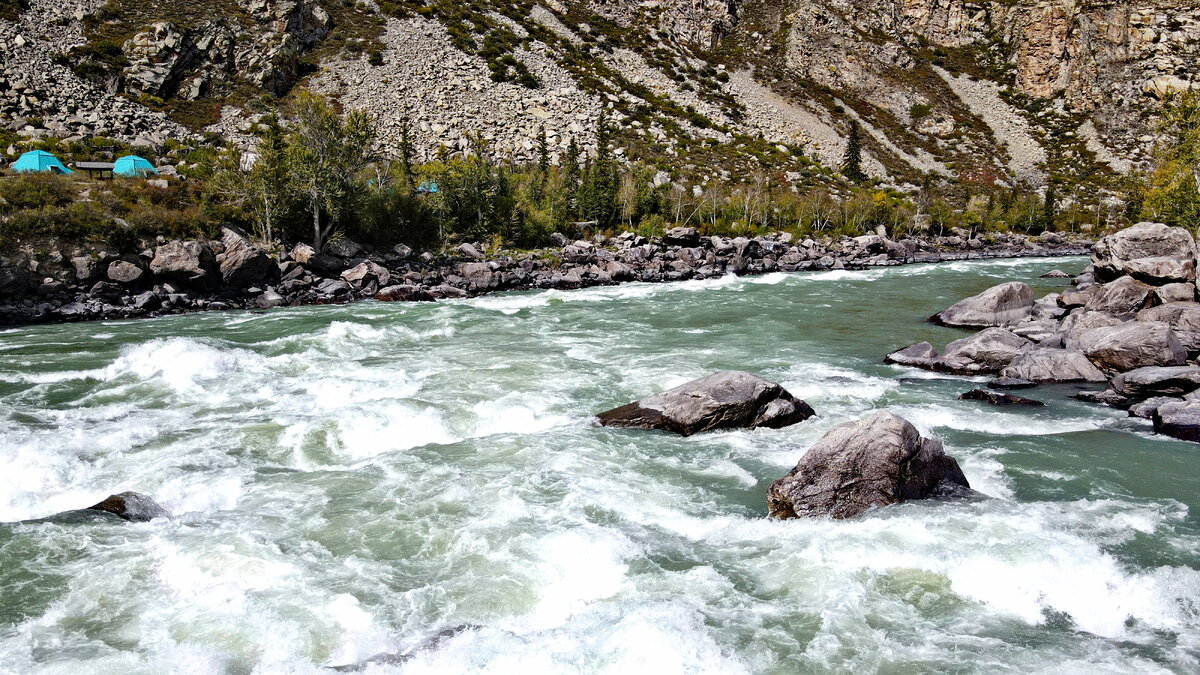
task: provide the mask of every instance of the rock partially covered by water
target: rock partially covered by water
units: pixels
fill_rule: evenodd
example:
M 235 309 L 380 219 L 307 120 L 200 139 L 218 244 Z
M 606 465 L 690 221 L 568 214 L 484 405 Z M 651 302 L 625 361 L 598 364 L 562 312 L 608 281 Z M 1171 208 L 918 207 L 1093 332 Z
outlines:
M 1161 285 L 1173 282 L 1193 282 L 1196 278 L 1196 262 L 1195 243 L 1190 233 L 1182 227 L 1171 227 L 1160 223 L 1142 222 L 1103 238 L 1094 245 L 1092 257 L 1097 278 L 1102 281 L 1109 280 L 1125 275 L 1153 285 Z
M 1110 388 L 1123 396 L 1137 400 L 1161 396 L 1180 397 L 1200 389 L 1200 366 L 1178 366 L 1170 367 L 1148 366 L 1117 375 L 1110 383 Z
M 1153 413 L 1153 425 L 1155 432 L 1184 440 L 1195 442 L 1200 442 L 1200 400 L 1184 400 L 1161 404 Z
M 137 522 L 144 522 L 159 517 L 166 517 L 170 515 L 151 498 L 141 493 L 127 491 L 110 496 L 99 503 L 89 507 L 88 510 L 105 512 L 110 513 L 128 521 Z
M 960 400 L 970 400 L 981 401 L 998 406 L 1044 406 L 1043 402 L 1016 395 L 978 389 L 974 389 L 958 396 Z
M 721 371 L 638 401 L 598 414 L 598 420 L 602 426 L 668 430 L 685 436 L 713 429 L 766 427 L 775 429 L 811 418 L 815 413 L 807 403 L 796 398 L 780 385 L 753 374 L 742 371 Z
M 856 517 L 871 509 L 910 500 L 965 493 L 970 485 L 955 460 L 946 455 L 939 440 L 923 438 L 910 422 L 888 411 L 878 411 L 860 420 L 844 423 L 833 428 L 812 446 L 788 475 L 774 482 L 768 490 L 769 515 L 775 518 L 826 517 L 841 519 Z
M 1008 282 L 988 289 L 977 295 L 966 298 L 929 318 L 934 323 L 947 326 L 970 328 L 981 328 L 1016 324 L 1031 316 L 1034 304 L 1033 290 L 1026 284 L 1019 282 Z

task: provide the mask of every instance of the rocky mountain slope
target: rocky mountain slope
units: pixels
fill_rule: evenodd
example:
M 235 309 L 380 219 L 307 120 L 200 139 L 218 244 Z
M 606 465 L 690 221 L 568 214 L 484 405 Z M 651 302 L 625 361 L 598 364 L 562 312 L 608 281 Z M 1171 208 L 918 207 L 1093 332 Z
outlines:
M 499 155 L 531 160 L 544 133 L 555 156 L 565 152 L 572 139 L 588 150 L 602 109 L 617 128 L 613 150 L 699 180 L 747 176 L 765 170 L 797 185 L 820 183 L 840 161 L 850 121 L 862 124 L 868 172 L 897 184 L 918 182 L 928 173 L 986 184 L 1042 186 L 1050 176 L 1066 185 L 1089 185 L 1143 162 L 1152 146 L 1153 112 L 1167 93 L 1192 86 L 1200 56 L 1200 10 L 1188 0 L 673 0 L 508 1 L 382 0 L 354 5 L 323 0 L 205 0 L 135 3 L 128 0 L 30 0 L 14 20 L 0 20 L 0 115 L 23 134 L 106 134 L 152 142 L 207 129 L 244 141 L 255 115 L 272 109 L 297 82 L 379 116 L 382 151 L 396 153 L 406 124 L 419 158 L 466 149 L 477 134 Z

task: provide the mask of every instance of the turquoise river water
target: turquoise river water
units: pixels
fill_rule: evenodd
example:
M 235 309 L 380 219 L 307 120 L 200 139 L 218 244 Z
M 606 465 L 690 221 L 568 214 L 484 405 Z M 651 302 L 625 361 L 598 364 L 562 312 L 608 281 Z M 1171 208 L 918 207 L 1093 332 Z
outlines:
M 886 351 L 926 338 L 939 346 L 966 333 L 923 323 L 925 316 L 1001 280 L 1028 280 L 1043 294 L 1065 284 L 1036 278 L 1053 267 L 1077 273 L 1084 258 L 971 262 L 501 295 L 433 304 L 360 304 L 13 329 L 0 334 L 0 521 L 0 598 L 0 671 L 60 673 L 309 673 L 342 666 L 411 673 L 1182 673 L 1200 669 L 1200 446 L 1158 437 L 1123 412 L 1073 401 L 1070 386 L 1034 390 L 1047 408 L 1013 411 L 955 399 L 974 382 L 881 364 Z M 847 522 L 767 520 L 764 493 L 829 427 L 886 406 L 944 442 L 975 488 L 995 498 L 968 504 L 908 503 Z M 590 415 L 726 367 L 749 370 L 782 383 L 817 409 L 819 418 L 785 429 L 710 433 L 691 437 L 595 427 Z M 23 522 L 91 504 L 122 489 L 149 493 L 174 515 L 150 522 Z

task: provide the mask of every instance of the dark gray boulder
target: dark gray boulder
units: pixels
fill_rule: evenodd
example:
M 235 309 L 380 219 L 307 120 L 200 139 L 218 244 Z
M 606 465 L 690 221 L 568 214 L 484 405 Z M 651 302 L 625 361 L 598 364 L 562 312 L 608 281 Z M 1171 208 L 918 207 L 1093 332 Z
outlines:
M 1147 366 L 1167 366 L 1184 364 L 1186 357 L 1186 351 L 1168 324 L 1160 322 L 1149 322 L 1133 321 L 1114 326 L 1094 328 L 1081 335 L 1078 341 L 1078 347 L 1097 367 L 1110 372 L 1124 372 Z
M 1002 376 L 992 380 L 987 383 L 988 388 L 992 389 L 1003 390 L 1023 389 L 1036 387 L 1037 383 L 1030 380 Z
M 1034 302 L 1033 292 L 1028 285 L 1020 282 L 1008 282 L 988 289 L 977 295 L 961 300 L 949 308 L 930 317 L 931 322 L 946 326 L 972 328 L 982 328 L 1015 324 L 1029 317 L 1032 313 Z
M 1056 269 L 1039 276 L 1039 278 L 1050 279 L 1070 279 L 1071 276 L 1060 270 Z
M 811 418 L 815 413 L 807 403 L 796 398 L 780 385 L 745 371 L 720 371 L 647 398 L 598 414 L 599 422 L 602 426 L 668 430 L 685 436 L 714 429 L 767 427 L 776 428 L 790 425 Z
M 1171 367 L 1149 366 L 1122 373 L 1113 378 L 1110 384 L 1111 389 L 1124 396 L 1134 399 L 1146 399 L 1159 396 L 1180 397 L 1200 389 L 1200 366 L 1175 366 Z
M 1001 371 L 1001 377 L 1042 383 L 1049 382 L 1103 382 L 1107 380 L 1103 372 L 1098 368 L 1080 351 L 1061 349 L 1039 349 L 1022 354 Z
M 664 238 L 664 243 L 677 246 L 697 246 L 700 242 L 700 236 L 698 230 L 693 227 L 673 227 L 666 230 Z
M 128 521 L 137 522 L 149 521 L 154 518 L 170 516 L 167 512 L 151 498 L 141 493 L 127 491 L 112 495 L 97 504 L 91 506 L 86 510 L 107 512 Z
M 844 423 L 833 428 L 811 447 L 791 472 L 771 485 L 767 496 L 769 516 L 783 519 L 809 517 L 843 519 L 857 517 L 872 509 L 906 501 L 966 492 L 970 485 L 955 460 L 946 455 L 939 440 L 923 438 L 911 423 L 888 411 L 878 411 L 860 420 Z
M 974 389 L 959 395 L 959 400 L 972 400 L 985 402 L 997 406 L 1044 406 L 1043 402 L 1016 395 L 978 389 Z
M 224 284 L 231 287 L 240 288 L 265 279 L 276 270 L 276 263 L 243 233 L 231 227 L 227 226 L 222 228 L 222 238 L 223 252 L 215 256 Z
M 1195 243 L 1191 234 L 1183 227 L 1171 227 L 1160 223 L 1142 222 L 1102 238 L 1093 246 L 1092 257 L 1095 274 L 1100 281 L 1110 280 L 1125 275 L 1156 285 L 1177 282 L 1192 282 L 1196 280 L 1196 264 Z

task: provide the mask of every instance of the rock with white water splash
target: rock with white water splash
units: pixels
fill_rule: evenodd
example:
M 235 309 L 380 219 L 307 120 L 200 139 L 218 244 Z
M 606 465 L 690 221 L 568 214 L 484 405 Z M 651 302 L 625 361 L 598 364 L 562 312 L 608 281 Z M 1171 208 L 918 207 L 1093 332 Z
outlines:
M 911 500 L 966 493 L 970 487 L 957 462 L 945 453 L 940 440 L 923 438 L 910 422 L 888 411 L 878 411 L 862 419 L 837 425 L 810 448 L 788 475 L 774 482 L 768 490 L 768 508 L 770 517 L 784 519 L 806 517 L 843 519 L 857 517 L 872 509 Z
M 1108 378 L 1081 351 L 1062 349 L 1039 349 L 1021 355 L 1001 371 L 1001 378 L 1039 383 L 1056 382 L 1104 382 Z
M 983 328 L 997 326 L 1006 326 L 1018 323 L 1030 317 L 1033 311 L 1034 299 L 1032 290 L 1028 285 L 1020 282 L 1008 282 L 988 289 L 977 295 L 966 298 L 930 318 L 931 322 L 946 326 L 970 328 Z
M 1153 413 L 1153 423 L 1155 432 L 1184 440 L 1195 442 L 1200 442 L 1200 400 L 1182 400 L 1161 404 Z
M 1044 406 L 1043 402 L 1016 395 L 978 389 L 974 389 L 960 395 L 958 399 L 965 400 L 982 401 L 997 406 Z
M 91 511 L 100 511 L 112 514 L 127 521 L 138 522 L 143 522 L 170 515 L 150 497 L 140 493 L 128 491 L 112 495 L 87 509 Z
M 602 426 L 668 430 L 685 436 L 714 429 L 767 427 L 776 428 L 790 425 L 807 419 L 815 414 L 808 404 L 796 398 L 780 385 L 745 371 L 721 371 L 638 401 L 598 414 L 599 422 Z
M 1150 284 L 1159 285 L 1175 282 L 1194 282 L 1196 278 L 1196 256 L 1194 239 L 1188 231 L 1181 227 L 1171 227 L 1160 223 L 1142 222 L 1102 238 L 1093 247 L 1092 258 L 1097 278 L 1102 281 L 1115 279 L 1125 274 Z

